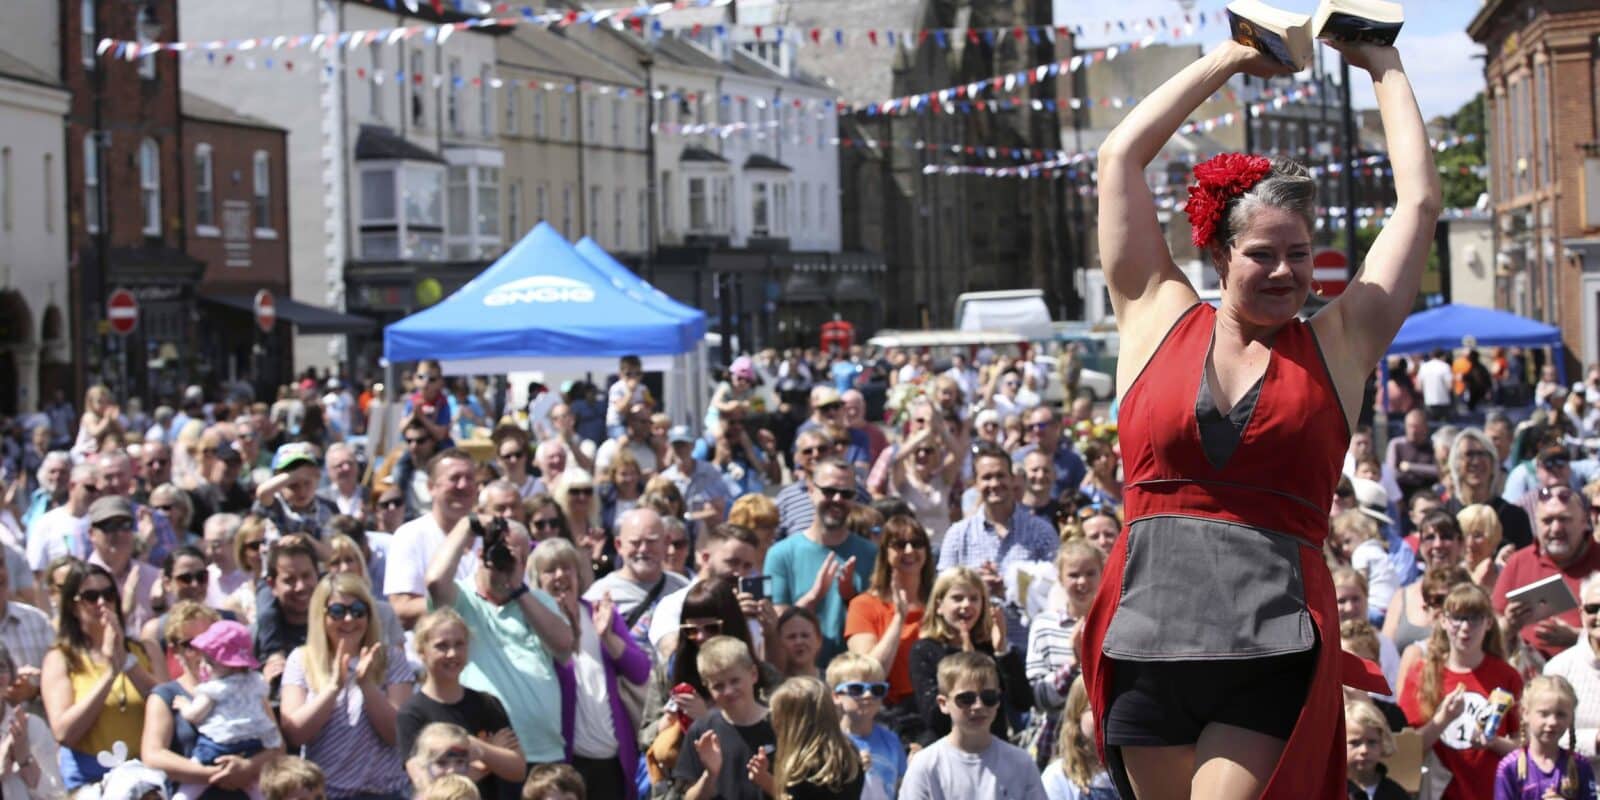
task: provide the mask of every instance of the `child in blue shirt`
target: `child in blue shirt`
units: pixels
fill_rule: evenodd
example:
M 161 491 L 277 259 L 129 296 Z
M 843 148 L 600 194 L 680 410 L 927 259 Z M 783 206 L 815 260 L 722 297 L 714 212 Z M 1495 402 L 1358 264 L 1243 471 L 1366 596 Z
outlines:
M 843 731 L 857 748 L 867 754 L 867 774 L 862 797 L 894 798 L 907 764 L 905 750 L 898 736 L 884 726 L 875 723 L 888 690 L 883 666 L 875 659 L 861 654 L 846 652 L 835 657 L 826 668 L 826 681 L 833 691 L 834 701 L 840 712 Z

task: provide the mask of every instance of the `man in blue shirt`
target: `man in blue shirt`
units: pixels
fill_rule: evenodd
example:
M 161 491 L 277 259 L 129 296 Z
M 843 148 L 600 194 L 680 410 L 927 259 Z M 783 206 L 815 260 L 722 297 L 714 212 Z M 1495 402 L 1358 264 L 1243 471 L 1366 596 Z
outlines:
M 1070 441 L 1063 438 L 1062 427 L 1053 410 L 1046 406 L 1039 406 L 1027 412 L 1025 419 L 1025 432 L 1031 443 L 1016 450 L 1012 455 L 1014 465 L 1021 466 L 1026 456 L 1037 449 L 1051 454 L 1056 473 L 1055 496 L 1051 499 L 1060 499 L 1064 494 L 1069 497 L 1082 484 L 1088 469 Z
M 877 554 L 877 546 L 850 531 L 847 524 L 857 490 L 854 472 L 847 464 L 833 457 L 820 460 L 812 469 L 809 493 L 816 510 L 811 525 L 800 534 L 787 537 L 769 549 L 763 570 L 771 577 L 772 600 L 779 611 L 798 604 L 816 613 L 822 629 L 823 643 L 819 658 L 823 665 L 845 649 L 843 636 L 847 606 L 856 595 L 867 588 Z

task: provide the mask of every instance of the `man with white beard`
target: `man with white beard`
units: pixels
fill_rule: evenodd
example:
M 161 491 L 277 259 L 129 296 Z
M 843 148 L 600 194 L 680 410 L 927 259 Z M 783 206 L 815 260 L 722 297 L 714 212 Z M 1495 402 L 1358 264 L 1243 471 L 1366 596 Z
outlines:
M 665 529 L 661 518 L 653 509 L 637 508 L 626 513 L 618 520 L 615 544 L 623 566 L 594 582 L 583 597 L 593 605 L 608 595 L 627 624 L 631 634 L 640 647 L 650 649 L 648 634 L 654 611 L 662 598 L 687 586 L 688 578 L 665 571 Z

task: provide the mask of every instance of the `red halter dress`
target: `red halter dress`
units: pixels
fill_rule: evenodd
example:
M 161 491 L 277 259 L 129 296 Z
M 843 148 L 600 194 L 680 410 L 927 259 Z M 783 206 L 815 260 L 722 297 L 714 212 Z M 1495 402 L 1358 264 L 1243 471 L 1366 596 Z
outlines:
M 1328 530 L 1328 510 L 1350 436 L 1344 413 L 1311 327 L 1295 319 L 1276 335 L 1268 364 L 1231 452 L 1206 452 L 1197 405 L 1211 343 L 1216 313 L 1202 302 L 1184 313 L 1123 397 L 1119 415 L 1127 525 L 1110 554 L 1100 589 L 1084 623 L 1083 670 L 1097 721 L 1097 745 L 1105 756 L 1105 724 L 1117 661 L 1226 661 L 1316 651 L 1305 702 L 1263 798 L 1344 798 L 1346 781 L 1341 680 L 1365 689 L 1388 691 L 1377 667 L 1341 652 L 1334 592 L 1320 547 Z M 1119 758 L 1106 759 L 1126 786 Z

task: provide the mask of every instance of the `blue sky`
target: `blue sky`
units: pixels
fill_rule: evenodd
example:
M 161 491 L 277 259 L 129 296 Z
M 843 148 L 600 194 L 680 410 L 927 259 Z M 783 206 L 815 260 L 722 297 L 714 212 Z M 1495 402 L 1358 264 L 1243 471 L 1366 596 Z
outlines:
M 1425 118 L 1452 113 L 1483 88 L 1483 61 L 1473 56 L 1484 49 L 1473 42 L 1464 30 L 1480 6 L 1479 0 L 1404 0 L 1406 23 L 1397 43 Z M 1101 46 L 1115 40 L 1096 35 L 1108 18 L 1133 20 L 1165 15 L 1170 23 L 1183 13 L 1180 0 L 1116 0 L 1115 4 L 1096 0 L 1053 0 L 1057 24 L 1083 24 L 1086 30 L 1083 46 Z M 1213 0 L 1198 0 L 1193 7 L 1207 11 L 1208 24 L 1187 42 L 1199 41 L 1208 48 L 1227 37 L 1227 27 L 1209 23 L 1210 11 L 1220 11 L 1227 4 Z M 1353 77 L 1355 106 L 1359 108 L 1375 107 L 1371 82 L 1358 72 Z M 1269 0 L 1274 5 L 1287 10 L 1310 14 L 1316 9 L 1317 0 Z

